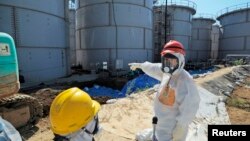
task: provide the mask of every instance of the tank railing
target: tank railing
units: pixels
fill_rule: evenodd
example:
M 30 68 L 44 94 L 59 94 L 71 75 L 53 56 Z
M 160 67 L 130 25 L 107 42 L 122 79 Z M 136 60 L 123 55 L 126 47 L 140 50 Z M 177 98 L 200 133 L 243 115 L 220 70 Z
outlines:
M 218 12 L 217 13 L 217 17 L 218 17 L 224 14 L 237 10 L 250 8 L 250 2 L 246 3 L 235 5 L 228 7 L 227 7 L 223 9 Z
M 193 18 L 200 18 L 211 19 L 215 19 L 215 15 L 206 13 L 202 13 L 198 14 L 195 14 Z
M 168 0 L 168 5 L 175 5 L 186 6 L 192 8 L 196 10 L 197 6 L 194 2 L 187 0 Z
M 72 0 L 70 0 L 68 4 L 70 5 L 68 5 L 70 10 L 75 10 L 76 8 L 76 3 L 72 2 Z

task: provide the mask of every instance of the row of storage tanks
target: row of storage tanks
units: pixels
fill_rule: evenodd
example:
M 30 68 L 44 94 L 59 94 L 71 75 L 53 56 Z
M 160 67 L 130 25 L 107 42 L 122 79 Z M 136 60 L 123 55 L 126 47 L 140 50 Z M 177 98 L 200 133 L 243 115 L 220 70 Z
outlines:
M 160 32 L 163 28 L 157 27 L 155 23 L 162 19 L 156 9 L 164 9 L 156 5 L 153 9 L 153 0 L 78 0 L 76 12 L 73 10 L 68 10 L 68 0 L 40 0 L 36 1 L 30 0 L 22 0 L 16 1 L 0 0 L 0 32 L 4 32 L 8 33 L 15 39 L 17 50 L 19 64 L 20 74 L 24 76 L 26 82 L 35 84 L 65 76 L 70 73 L 70 68 L 72 64 L 81 64 L 84 69 L 89 70 L 101 66 L 102 62 L 107 62 L 109 70 L 124 69 L 128 69 L 127 63 L 131 62 L 156 61 L 165 39 Z M 172 39 L 176 39 L 183 43 L 187 51 L 187 60 L 195 61 L 200 60 L 206 60 L 210 58 L 223 58 L 227 54 L 249 54 L 250 50 L 250 7 L 223 12 L 217 18 L 221 23 L 221 28 L 218 26 L 213 26 L 215 19 L 208 17 L 192 17 L 196 12 L 196 7 L 195 3 L 185 0 L 180 3 L 169 3 L 167 8 L 169 16 L 167 18 L 169 28 L 167 31 L 167 40 Z M 164 21 L 159 21 L 162 25 Z M 157 13 L 159 18 L 157 20 Z

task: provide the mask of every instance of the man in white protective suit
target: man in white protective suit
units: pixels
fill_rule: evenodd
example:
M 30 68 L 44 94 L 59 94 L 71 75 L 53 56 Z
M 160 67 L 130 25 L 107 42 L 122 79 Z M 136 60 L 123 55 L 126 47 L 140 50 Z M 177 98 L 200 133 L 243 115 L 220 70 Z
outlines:
M 185 141 L 188 130 L 189 125 L 195 117 L 199 107 L 200 98 L 198 92 L 196 85 L 192 77 L 188 72 L 184 70 L 185 60 L 185 51 L 183 46 L 179 41 L 171 40 L 167 43 L 166 43 L 161 53 L 162 63 L 152 63 L 148 62 L 140 63 L 129 63 L 131 69 L 134 70 L 138 68 L 143 70 L 147 74 L 152 77 L 160 81 L 161 81 L 158 91 L 154 99 L 154 113 L 158 120 L 155 132 L 158 141 Z

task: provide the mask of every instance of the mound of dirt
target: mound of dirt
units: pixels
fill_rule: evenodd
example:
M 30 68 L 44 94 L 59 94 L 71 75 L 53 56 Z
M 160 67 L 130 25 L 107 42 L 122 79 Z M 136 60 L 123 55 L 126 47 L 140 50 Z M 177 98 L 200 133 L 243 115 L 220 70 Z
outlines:
M 111 104 L 102 105 L 101 109 L 99 113 L 100 122 L 102 127 L 102 132 L 96 138 L 97 140 L 102 141 L 106 140 L 113 141 L 122 141 L 135 140 L 135 133 L 137 133 L 141 130 L 143 129 L 152 127 L 151 123 L 151 119 L 153 114 L 153 99 L 154 89 L 150 89 L 145 91 L 130 95 L 128 98 L 119 99 L 115 103 Z

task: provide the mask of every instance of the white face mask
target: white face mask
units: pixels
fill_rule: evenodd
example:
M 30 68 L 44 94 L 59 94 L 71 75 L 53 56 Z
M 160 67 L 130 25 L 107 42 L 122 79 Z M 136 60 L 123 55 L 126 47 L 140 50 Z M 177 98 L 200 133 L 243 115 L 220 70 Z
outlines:
M 93 120 L 88 124 L 86 126 L 84 129 L 87 133 L 89 132 L 90 134 L 94 134 L 93 135 L 98 133 L 99 129 L 99 121 L 98 116 L 95 116 Z
M 91 141 L 93 140 L 93 136 L 98 133 L 99 133 L 99 129 L 100 129 L 99 125 L 99 121 L 98 116 L 95 116 L 93 120 L 90 122 L 83 128 L 76 132 L 71 134 L 66 137 L 67 139 L 68 137 L 69 141 Z
M 172 74 L 178 67 L 178 59 L 177 58 L 175 59 L 171 58 L 167 58 L 163 57 L 162 60 L 162 68 L 165 73 L 169 73 Z
M 169 58 L 175 59 L 178 61 L 173 62 L 173 59 L 172 61 L 166 60 L 163 56 L 162 59 L 162 70 L 164 73 L 168 73 L 169 74 L 174 75 L 178 74 L 181 70 L 183 70 L 185 63 L 185 59 L 183 55 L 179 53 L 172 53 L 171 55 L 167 55 L 164 57 Z

